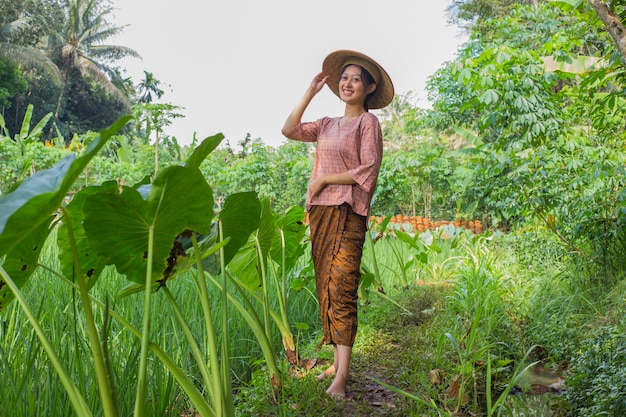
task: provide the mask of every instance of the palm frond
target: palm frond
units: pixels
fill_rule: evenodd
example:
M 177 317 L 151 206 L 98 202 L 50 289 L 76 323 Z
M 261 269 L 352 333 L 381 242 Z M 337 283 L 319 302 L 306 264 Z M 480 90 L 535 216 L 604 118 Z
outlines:
M 108 77 L 106 71 L 107 67 L 79 54 L 78 61 L 79 63 L 78 68 L 82 74 L 87 76 L 94 80 L 94 81 L 106 91 L 112 95 L 121 102 L 130 105 L 130 101 L 126 95 L 118 88 L 114 85 Z
M 30 23 L 30 17 L 23 17 L 7 23 L 0 26 L 0 39 L 8 39 L 23 29 L 27 28 Z
M 92 55 L 105 58 L 112 60 L 117 60 L 122 58 L 129 57 L 141 59 L 141 56 L 133 49 L 128 47 L 115 45 L 97 45 L 90 47 L 90 51 Z
M 18 45 L 5 42 L 0 43 L 1 49 L 0 55 L 1 54 L 23 65 L 30 67 L 34 67 L 44 71 L 50 75 L 52 82 L 58 85 L 62 85 L 61 74 L 58 67 L 41 51 L 32 47 Z

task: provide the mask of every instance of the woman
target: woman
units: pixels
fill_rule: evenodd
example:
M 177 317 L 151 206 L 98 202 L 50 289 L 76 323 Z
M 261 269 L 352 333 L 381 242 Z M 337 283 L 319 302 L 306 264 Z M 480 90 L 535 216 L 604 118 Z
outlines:
M 393 85 L 386 71 L 372 59 L 362 53 L 341 49 L 330 54 L 323 61 L 322 72 L 314 77 L 310 85 L 285 122 L 281 132 L 288 138 L 308 142 L 316 142 L 316 154 L 305 203 L 309 219 L 316 284 L 322 322 L 324 343 L 334 345 L 334 363 L 317 378 L 324 379 L 334 375 L 334 379 L 327 391 L 330 396 L 345 397 L 350 359 L 357 329 L 357 293 L 360 276 L 360 265 L 371 200 L 375 189 L 382 158 L 382 134 L 379 120 L 367 110 L 385 107 L 392 100 L 394 93 Z M 302 123 L 301 118 L 312 99 L 323 87 L 325 83 L 346 104 L 343 117 L 324 117 L 314 122 Z

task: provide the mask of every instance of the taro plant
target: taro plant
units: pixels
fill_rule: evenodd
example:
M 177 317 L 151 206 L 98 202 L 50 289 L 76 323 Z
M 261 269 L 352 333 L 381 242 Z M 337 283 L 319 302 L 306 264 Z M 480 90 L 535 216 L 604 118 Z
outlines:
M 273 320 L 280 332 L 286 356 L 289 362 L 294 365 L 299 364 L 299 359 L 293 333 L 288 315 L 289 292 L 291 288 L 287 281 L 297 261 L 303 253 L 304 248 L 301 242 L 305 234 L 306 228 L 303 222 L 304 214 L 302 207 L 293 207 L 286 212 L 284 216 L 274 215 L 270 208 L 269 198 L 262 199 L 261 224 L 257 231 L 252 234 L 248 242 L 239 252 L 229 267 L 229 275 L 232 281 L 236 285 L 247 304 L 251 305 L 248 295 L 259 302 L 263 308 L 263 325 L 267 336 L 271 341 L 271 321 Z M 270 301 L 270 291 L 273 287 L 276 296 L 278 306 L 271 306 Z
M 28 280 L 36 268 L 40 251 L 52 228 L 57 222 L 55 213 L 61 207 L 65 196 L 82 171 L 110 137 L 128 122 L 129 118 L 123 118 L 109 129 L 102 132 L 80 158 L 72 154 L 63 159 L 53 168 L 39 172 L 23 181 L 9 193 L 0 197 L 0 257 L 5 259 L 0 269 L 0 309 L 5 307 L 12 299 L 16 299 L 29 319 L 43 347 L 60 378 L 77 415 L 82 416 L 92 415 L 83 398 L 47 338 L 36 317 L 19 290 Z M 91 341 L 91 345 L 98 386 L 101 396 L 105 416 L 116 416 L 111 388 L 108 383 L 106 367 L 90 305 L 86 292 L 87 287 L 81 275 L 79 286 L 85 291 L 81 294 L 82 302 L 87 304 L 86 319 Z
M 25 313 L 65 388 L 77 416 L 93 415 L 21 292 L 36 267 L 41 249 L 53 228 L 59 227 L 58 240 L 62 270 L 59 274 L 79 293 L 104 417 L 117 415 L 114 380 L 107 366 L 106 334 L 100 335 L 93 311 L 93 305 L 106 309 L 105 317 L 113 317 L 141 341 L 134 416 L 145 415 L 148 361 L 150 353 L 154 354 L 169 370 L 200 414 L 204 416 L 234 416 L 234 410 L 229 366 L 228 325 L 226 284 L 222 292 L 222 341 L 218 344 L 206 283 L 206 265 L 222 273 L 222 283 L 226 283 L 225 267 L 259 223 L 259 203 L 255 193 L 244 193 L 230 198 L 214 222 L 214 203 L 211 188 L 199 170 L 199 165 L 224 137 L 220 134 L 206 139 L 194 151 L 184 165 L 168 167 L 158 172 L 152 183 L 146 181 L 133 187 L 121 186 L 114 182 L 83 188 L 66 207 L 63 203 L 67 193 L 85 168 L 110 138 L 131 119 L 126 116 L 100 134 L 79 157 L 72 153 L 50 169 L 41 171 L 20 183 L 9 193 L 0 197 L 0 295 L 0 310 L 15 298 Z M 174 313 L 189 342 L 206 391 L 202 393 L 193 379 L 150 338 L 150 311 L 153 292 L 160 289 L 171 302 Z M 112 265 L 144 292 L 142 328 L 138 330 L 104 303 L 92 298 L 89 291 L 106 265 Z M 168 288 L 168 280 L 195 264 L 195 280 L 202 304 L 207 338 L 203 347 L 196 341 Z

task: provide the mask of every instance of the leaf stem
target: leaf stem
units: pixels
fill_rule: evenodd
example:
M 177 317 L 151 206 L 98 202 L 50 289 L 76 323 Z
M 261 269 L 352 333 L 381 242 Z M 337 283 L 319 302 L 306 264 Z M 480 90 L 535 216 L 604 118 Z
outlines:
M 204 316 L 207 338 L 207 350 L 209 357 L 209 367 L 211 371 L 210 377 L 211 379 L 209 386 L 212 387 L 213 406 L 217 416 L 222 417 L 225 415 L 224 406 L 224 389 L 220 375 L 220 365 L 213 317 L 212 315 L 210 302 L 202 265 L 202 260 L 196 236 L 192 234 L 192 239 L 197 268 L 197 273 L 196 282 L 200 292 L 200 300 Z
M 65 207 L 61 207 L 67 227 L 68 236 L 74 259 L 75 276 L 77 280 L 87 328 L 96 373 L 96 377 L 103 409 L 104 416 L 113 417 L 117 417 L 118 415 L 111 387 L 109 384 L 108 371 L 104 360 L 104 356 L 90 301 L 87 287 L 81 266 L 76 244 L 75 237 L 70 215 Z
M 148 255 L 146 273 L 146 279 L 144 297 L 144 306 L 141 345 L 140 360 L 138 374 L 136 402 L 135 401 L 134 416 L 141 417 L 145 415 L 147 380 L 146 381 L 147 367 L 147 360 L 150 340 L 151 303 L 153 266 L 154 246 L 154 225 L 150 225 L 149 229 L 148 246 Z

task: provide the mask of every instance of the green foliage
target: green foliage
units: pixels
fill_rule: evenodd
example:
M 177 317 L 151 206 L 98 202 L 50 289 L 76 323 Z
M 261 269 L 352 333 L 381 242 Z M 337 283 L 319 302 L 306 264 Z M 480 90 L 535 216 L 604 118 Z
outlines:
M 137 53 L 130 48 L 108 44 L 109 39 L 119 33 L 121 28 L 111 24 L 110 17 L 113 10 L 110 4 L 103 0 L 74 0 L 66 2 L 44 2 L 27 0 L 17 2 L 8 8 L 7 18 L 14 18 L 29 30 L 12 31 L 7 43 L 2 37 L 2 56 L 9 56 L 21 64 L 24 76 L 29 80 L 29 95 L 15 94 L 10 104 L 16 110 L 7 118 L 8 125 L 12 126 L 23 117 L 25 105 L 35 104 L 38 110 L 44 112 L 52 111 L 57 125 L 64 136 L 71 137 L 75 133 L 83 133 L 89 130 L 98 131 L 112 124 L 120 117 L 129 112 L 130 97 L 113 83 L 119 76 L 119 72 L 111 65 L 124 56 L 138 57 Z
M 621 73 L 619 63 L 597 70 L 586 69 L 576 74 L 561 69 L 550 71 L 543 57 L 551 55 L 556 62 L 567 63 L 578 62 L 578 53 L 612 54 L 615 48 L 602 26 L 587 13 L 576 14 L 564 13 L 544 3 L 539 8 L 519 7 L 506 18 L 485 21 L 482 27 L 486 31 L 478 33 L 459 51 L 459 60 L 440 70 L 431 80 L 430 86 L 434 103 L 429 123 L 438 130 L 453 126 L 474 132 L 479 140 L 473 153 L 468 156 L 475 176 L 464 194 L 465 198 L 480 202 L 479 211 L 504 227 L 538 217 L 558 235 L 566 246 L 584 256 L 597 257 L 602 251 L 602 241 L 610 237 L 623 204 L 617 192 L 624 185 L 623 156 L 619 138 L 624 137 L 623 114 L 623 93 L 611 82 Z
M 450 15 L 450 21 L 457 24 L 464 22 L 470 23 L 478 21 L 479 23 L 486 20 L 503 18 L 519 2 L 510 0 L 453 0 L 448 7 L 448 12 Z
M 577 415 L 600 416 L 618 416 L 626 414 L 626 339 L 623 333 L 605 329 L 595 337 L 582 344 L 570 363 L 567 393 L 567 398 L 571 405 L 573 412 Z
M 67 84 L 66 102 L 62 103 L 63 115 L 59 128 L 64 137 L 71 137 L 75 134 L 84 133 L 90 131 L 98 131 L 104 127 L 112 124 L 121 117 L 130 113 L 130 106 L 114 96 L 111 92 L 101 85 L 93 78 L 88 75 L 83 76 L 75 75 Z
M 440 206 L 446 204 L 450 194 L 448 186 L 453 170 L 456 165 L 453 155 L 448 152 L 446 146 L 435 139 L 415 140 L 414 146 L 410 150 L 391 151 L 384 154 L 375 197 L 372 206 L 372 212 L 377 214 L 404 213 L 414 215 L 420 213 L 430 218 L 433 213 L 434 205 Z
M 17 94 L 23 92 L 27 89 L 28 85 L 19 69 L 18 65 L 14 62 L 0 55 L 0 106 L 10 108 L 11 104 L 10 99 Z
M 261 198 L 269 198 L 272 206 L 278 212 L 286 210 L 291 206 L 298 205 L 304 207 L 307 185 L 313 161 L 313 157 L 310 151 L 310 145 L 291 141 L 277 148 L 267 146 L 259 141 L 251 141 L 237 154 L 230 148 L 216 150 L 215 157 L 204 162 L 200 169 L 207 178 L 211 178 L 218 203 L 227 195 L 234 192 L 255 190 Z

